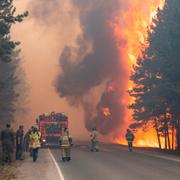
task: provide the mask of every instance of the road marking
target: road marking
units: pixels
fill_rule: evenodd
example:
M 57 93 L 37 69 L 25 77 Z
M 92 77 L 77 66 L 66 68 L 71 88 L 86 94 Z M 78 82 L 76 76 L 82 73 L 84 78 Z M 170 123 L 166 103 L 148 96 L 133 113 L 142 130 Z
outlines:
M 50 155 L 50 156 L 52 159 L 55 165 L 60 178 L 60 180 L 66 180 L 64 178 L 61 170 L 55 159 L 50 150 L 49 148 L 48 151 Z

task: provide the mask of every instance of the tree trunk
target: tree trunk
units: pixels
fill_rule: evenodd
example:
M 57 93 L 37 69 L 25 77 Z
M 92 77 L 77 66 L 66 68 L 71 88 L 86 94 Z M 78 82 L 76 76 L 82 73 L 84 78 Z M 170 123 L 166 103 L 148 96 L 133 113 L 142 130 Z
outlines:
M 164 134 L 165 146 L 165 150 L 167 150 L 167 136 L 166 129 L 164 130 Z
M 172 123 L 172 149 L 174 152 L 174 120 Z
M 160 149 L 162 149 L 160 138 L 160 137 L 158 129 L 158 124 L 156 119 L 154 119 L 156 132 L 157 136 L 158 144 Z
M 168 122 L 167 115 L 165 112 L 164 117 L 164 125 L 165 139 L 165 147 L 166 151 L 168 148 L 170 151 L 170 144 L 169 131 Z
M 168 147 L 169 150 L 171 150 L 170 140 L 169 129 L 169 128 L 168 125 L 166 131 L 167 135 Z
M 177 150 L 180 154 L 180 120 L 177 120 L 176 127 L 176 138 L 177 146 Z

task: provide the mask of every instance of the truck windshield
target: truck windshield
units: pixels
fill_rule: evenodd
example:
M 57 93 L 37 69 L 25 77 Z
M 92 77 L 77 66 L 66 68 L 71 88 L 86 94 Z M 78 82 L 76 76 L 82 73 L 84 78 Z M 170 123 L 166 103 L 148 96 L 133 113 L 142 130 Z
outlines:
M 47 134 L 58 133 L 60 133 L 61 128 L 59 124 L 55 124 L 51 123 L 53 124 L 46 124 L 45 126 L 45 130 Z

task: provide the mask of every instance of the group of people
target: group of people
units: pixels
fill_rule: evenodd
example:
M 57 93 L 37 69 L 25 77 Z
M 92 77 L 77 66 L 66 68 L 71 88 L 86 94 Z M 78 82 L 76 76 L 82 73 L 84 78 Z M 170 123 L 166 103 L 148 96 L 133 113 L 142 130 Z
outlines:
M 68 161 L 67 162 L 71 160 L 71 146 L 73 145 L 72 141 L 72 137 L 69 134 L 69 132 L 67 128 L 64 128 L 62 131 L 62 133 L 59 140 L 60 146 L 61 147 L 62 161 L 64 162 Z M 90 150 L 93 152 L 98 152 L 99 150 L 98 132 L 95 127 L 94 127 L 91 132 L 90 136 L 91 148 Z M 129 151 L 131 152 L 133 147 L 134 135 L 130 130 L 131 129 L 127 129 L 126 136 L 125 134 L 127 142 Z M 35 153 L 36 155 L 36 150 Z M 34 150 L 34 147 L 33 148 Z
M 16 160 L 23 160 L 23 142 L 24 134 L 23 125 L 19 126 L 19 128 L 15 134 L 14 131 L 13 131 L 10 124 L 7 124 L 5 129 L 1 132 L 0 141 L 1 139 L 2 149 L 2 153 L 3 161 L 9 163 L 13 162 L 12 161 L 14 148 L 16 147 Z
M 98 140 L 98 133 L 95 127 L 91 129 L 93 130 L 92 131 L 90 135 L 91 139 L 91 151 L 94 152 L 94 151 L 97 152 L 99 151 Z M 126 135 L 125 135 L 128 146 L 128 148 L 130 152 L 132 151 L 134 138 L 135 138 L 134 135 L 130 130 L 131 129 L 127 129 Z
M 31 128 L 24 136 L 24 129 L 22 125 L 18 127 L 20 128 L 15 133 L 12 129 L 10 124 L 7 124 L 6 127 L 1 133 L 0 139 L 1 139 L 3 159 L 4 162 L 11 163 L 12 161 L 13 150 L 16 148 L 16 160 L 22 160 L 24 159 L 23 154 L 24 151 L 29 151 L 32 158 L 35 163 L 37 161 L 39 148 L 41 147 L 41 134 L 39 130 L 35 127 L 31 127 Z M 69 134 L 68 128 L 64 128 L 60 137 L 59 141 L 61 149 L 62 159 L 63 162 L 70 161 L 71 159 L 71 146 L 73 145 L 72 141 L 72 137 Z M 99 151 L 98 140 L 98 133 L 95 127 L 94 126 L 90 135 L 91 141 L 91 151 Z M 134 136 L 132 132 L 128 129 L 127 128 L 126 138 L 128 146 L 129 151 L 132 151 Z
M 33 162 L 36 162 L 38 157 L 39 148 L 41 147 L 41 134 L 39 130 L 36 127 L 32 126 L 24 136 L 24 129 L 22 125 L 18 127 L 20 128 L 16 131 L 16 134 L 12 129 L 10 124 L 7 124 L 5 129 L 1 131 L 0 138 L 2 146 L 2 152 L 3 162 L 10 164 L 11 163 L 13 159 L 14 149 L 16 149 L 16 160 L 22 160 L 24 159 L 23 152 L 25 151 L 29 151 L 31 156 L 33 160 Z M 61 149 L 62 155 L 62 159 L 65 163 L 65 161 L 70 161 L 71 159 L 70 153 L 71 153 L 72 140 L 71 136 L 70 136 L 67 128 L 62 129 L 62 134 L 60 137 L 59 141 Z
M 40 146 L 40 140 L 41 136 L 40 133 L 37 128 L 33 127 L 24 135 L 24 128 L 21 124 L 15 134 L 10 124 L 7 124 L 5 129 L 1 131 L 0 137 L 2 148 L 2 158 L 3 162 L 11 164 L 9 163 L 11 163 L 13 159 L 14 149 L 16 149 L 16 160 L 22 160 L 24 159 L 23 152 L 29 150 L 34 162 L 37 160 L 38 152 L 38 150 Z

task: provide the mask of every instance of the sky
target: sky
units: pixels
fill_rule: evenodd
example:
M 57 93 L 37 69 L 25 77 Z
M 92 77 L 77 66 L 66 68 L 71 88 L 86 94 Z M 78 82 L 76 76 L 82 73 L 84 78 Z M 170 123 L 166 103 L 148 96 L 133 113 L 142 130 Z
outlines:
M 67 12 L 72 9 L 71 8 L 68 3 L 64 3 L 61 10 L 64 14 L 62 18 L 56 12 L 43 21 L 36 14 L 37 9 L 34 9 L 36 1 L 32 0 L 15 0 L 15 4 L 17 8 L 17 14 L 26 10 L 30 11 L 29 12 L 29 17 L 24 20 L 24 22 L 15 25 L 12 30 L 12 35 L 13 39 L 21 42 L 20 49 L 21 47 L 21 59 L 22 57 L 21 66 L 25 73 L 25 77 L 28 88 L 27 98 L 29 102 L 25 105 L 28 109 L 28 113 L 24 114 L 16 114 L 16 126 L 21 123 L 24 124 L 26 129 L 35 123 L 35 119 L 42 113 L 54 111 L 59 112 L 64 112 L 68 115 L 69 119 L 70 130 L 73 137 L 79 139 L 84 139 L 88 138 L 88 133 L 84 126 L 83 119 L 83 110 L 79 107 L 74 107 L 70 106 L 64 98 L 60 98 L 58 94 L 55 89 L 54 84 L 55 79 L 58 73 L 60 73 L 60 69 L 58 66 L 59 61 L 59 57 L 64 46 L 68 45 L 73 44 L 76 37 L 79 32 L 80 34 L 80 28 L 77 19 L 71 20 Z M 55 18 L 60 17 L 58 23 Z

